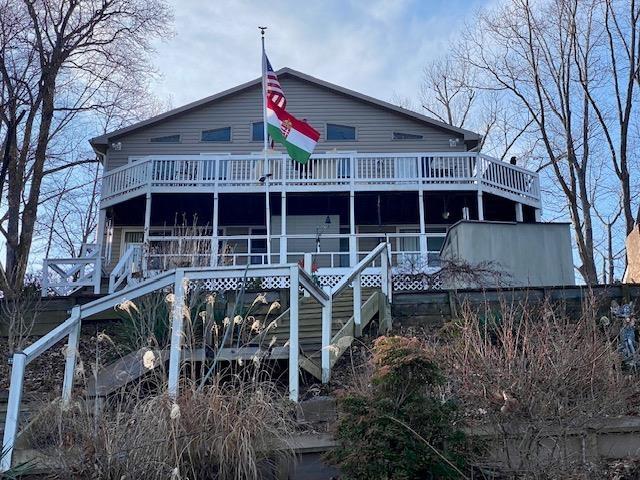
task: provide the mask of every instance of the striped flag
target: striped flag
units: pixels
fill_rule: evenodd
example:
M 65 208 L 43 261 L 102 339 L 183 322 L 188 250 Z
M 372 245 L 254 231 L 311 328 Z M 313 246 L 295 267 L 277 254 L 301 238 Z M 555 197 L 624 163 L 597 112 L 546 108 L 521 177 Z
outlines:
M 315 147 L 319 139 L 320 135 L 312 126 L 307 123 L 297 119 L 283 109 L 278 106 L 269 98 L 267 100 L 267 121 L 268 133 L 271 138 L 285 147 L 291 159 L 302 164 L 306 164 Z
M 286 98 L 281 86 L 268 58 L 265 53 L 266 67 L 266 76 L 267 80 L 266 85 L 267 96 L 274 104 L 283 109 L 287 108 L 286 107 Z

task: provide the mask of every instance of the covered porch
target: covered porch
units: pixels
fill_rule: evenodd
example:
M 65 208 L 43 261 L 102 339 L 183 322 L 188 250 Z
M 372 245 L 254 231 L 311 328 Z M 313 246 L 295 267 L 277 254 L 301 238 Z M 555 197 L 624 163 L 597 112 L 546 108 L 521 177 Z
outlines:
M 109 208 L 104 244 L 105 271 L 118 275 L 133 258 L 141 275 L 146 276 L 175 268 L 199 266 L 232 266 L 252 264 L 279 264 L 303 262 L 306 254 L 312 254 L 313 269 L 321 271 L 346 268 L 355 264 L 382 240 L 389 243 L 394 267 L 411 270 L 436 269 L 440 265 L 439 253 L 449 226 L 463 219 L 482 219 L 535 222 L 535 209 L 488 193 L 479 198 L 475 191 L 456 191 L 431 192 L 415 191 L 314 192 L 278 192 L 264 193 L 159 193 L 136 197 Z

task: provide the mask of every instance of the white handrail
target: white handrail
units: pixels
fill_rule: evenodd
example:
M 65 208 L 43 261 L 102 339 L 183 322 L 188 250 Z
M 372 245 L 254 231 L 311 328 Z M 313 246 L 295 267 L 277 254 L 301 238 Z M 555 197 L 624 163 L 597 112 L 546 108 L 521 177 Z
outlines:
M 338 296 L 355 278 L 379 256 L 384 252 L 388 262 L 382 262 L 385 263 L 390 262 L 387 242 L 382 242 L 375 248 L 363 259 L 354 266 L 350 273 L 341 279 L 331 290 L 331 296 L 334 297 Z
M 109 293 L 114 293 L 121 284 L 126 280 L 130 282 L 134 271 L 135 255 L 141 253 L 141 245 L 130 245 L 111 272 L 109 278 Z

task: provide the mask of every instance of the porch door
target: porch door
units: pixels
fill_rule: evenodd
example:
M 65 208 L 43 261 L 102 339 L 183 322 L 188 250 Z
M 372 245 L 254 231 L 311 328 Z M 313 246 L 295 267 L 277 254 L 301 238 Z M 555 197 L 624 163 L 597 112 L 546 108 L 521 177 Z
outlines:
M 123 245 L 120 257 L 128 250 L 129 246 L 138 245 L 142 246 L 144 242 L 144 230 L 125 230 L 124 232 Z
M 121 258 L 124 255 L 130 246 L 139 246 L 141 247 L 138 252 L 142 252 L 142 246 L 144 242 L 144 230 L 125 230 L 123 235 L 122 248 L 120 255 Z M 142 259 L 137 255 L 133 257 L 134 271 L 137 271 L 138 268 L 142 268 Z

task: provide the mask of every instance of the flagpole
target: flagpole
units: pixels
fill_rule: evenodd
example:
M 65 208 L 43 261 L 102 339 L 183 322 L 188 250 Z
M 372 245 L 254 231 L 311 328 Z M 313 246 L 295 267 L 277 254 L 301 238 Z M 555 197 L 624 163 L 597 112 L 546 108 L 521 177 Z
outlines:
M 271 264 L 271 241 L 270 196 L 269 192 L 270 170 L 268 155 L 267 114 L 267 81 L 266 70 L 265 33 L 266 27 L 258 27 L 261 32 L 262 56 L 262 88 L 263 110 L 263 137 L 264 145 L 263 149 L 264 153 L 264 170 L 263 174 L 265 183 L 266 233 L 267 240 L 266 244 L 267 256 L 267 263 Z

